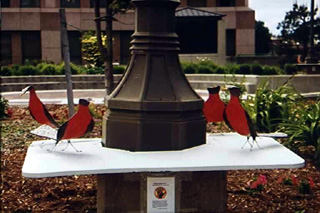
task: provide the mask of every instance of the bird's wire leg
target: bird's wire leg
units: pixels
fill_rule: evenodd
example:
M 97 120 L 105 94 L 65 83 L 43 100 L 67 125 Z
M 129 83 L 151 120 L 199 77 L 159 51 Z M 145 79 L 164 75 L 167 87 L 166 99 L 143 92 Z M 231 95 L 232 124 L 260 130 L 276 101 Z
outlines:
M 241 149 L 243 149 L 246 144 L 249 143 L 249 144 L 252 150 L 252 146 L 254 146 L 250 143 L 249 138 L 248 136 L 247 139 L 245 143 L 244 144 Z
M 48 152 L 52 152 L 56 146 L 58 144 L 55 143 L 53 147 L 51 149 L 47 149 Z
M 253 140 L 253 145 L 255 141 L 255 143 L 256 143 L 259 149 L 262 149 L 259 145 L 256 140 Z
M 68 144 L 69 144 L 73 147 L 76 152 L 81 152 L 81 151 L 76 149 L 70 141 L 71 140 L 68 140 Z
M 64 149 L 60 150 L 63 151 L 65 151 L 69 145 L 70 141 L 69 143 L 69 139 L 67 145 Z

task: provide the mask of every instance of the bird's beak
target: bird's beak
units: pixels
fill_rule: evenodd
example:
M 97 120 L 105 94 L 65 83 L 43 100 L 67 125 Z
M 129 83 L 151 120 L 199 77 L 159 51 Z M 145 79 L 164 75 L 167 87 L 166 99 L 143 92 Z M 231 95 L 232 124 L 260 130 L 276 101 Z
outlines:
M 28 91 L 29 87 L 30 86 L 27 87 L 23 89 L 22 90 L 22 91 L 20 95 L 21 96 L 22 96 Z

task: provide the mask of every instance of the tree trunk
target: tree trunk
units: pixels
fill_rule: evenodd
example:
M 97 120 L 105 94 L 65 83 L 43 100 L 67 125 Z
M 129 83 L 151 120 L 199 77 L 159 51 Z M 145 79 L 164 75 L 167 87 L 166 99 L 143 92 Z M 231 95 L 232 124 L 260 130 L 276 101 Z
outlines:
M 106 26 L 107 46 L 106 62 L 105 71 L 105 82 L 107 93 L 107 95 L 111 94 L 112 91 L 114 86 L 113 77 L 113 50 L 112 37 L 113 39 L 112 32 L 112 19 L 113 15 L 112 14 L 113 10 L 108 6 L 112 3 L 111 2 L 110 0 L 107 1 L 106 10 Z
M 95 19 L 95 24 L 97 40 L 97 44 L 103 60 L 106 64 L 106 50 L 103 46 L 101 34 L 101 25 L 100 8 L 100 0 L 95 0 L 93 1 L 94 7 Z

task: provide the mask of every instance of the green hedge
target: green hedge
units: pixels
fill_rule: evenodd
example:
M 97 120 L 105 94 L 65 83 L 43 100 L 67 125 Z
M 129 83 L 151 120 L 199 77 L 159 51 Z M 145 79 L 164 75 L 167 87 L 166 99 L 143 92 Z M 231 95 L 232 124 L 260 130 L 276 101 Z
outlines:
M 1 73 L 0 71 L 1 76 L 16 76 L 37 75 L 64 75 L 65 73 L 65 67 L 63 63 L 57 65 L 49 63 L 40 63 L 36 65 L 27 64 L 23 65 L 19 65 L 15 64 L 11 66 L 5 66 L 1 67 Z M 71 63 L 70 67 L 71 69 L 72 74 L 104 74 L 104 68 L 102 67 L 90 67 L 88 68 L 83 66 L 79 66 Z M 114 73 L 117 74 L 121 74 L 125 71 L 126 67 L 127 66 L 121 65 L 117 65 L 115 66 L 114 67 Z
M 298 72 L 297 66 L 290 64 L 286 64 L 283 69 L 273 66 L 263 66 L 259 64 L 243 64 L 239 65 L 235 64 L 228 64 L 224 66 L 220 66 L 208 60 L 196 63 L 192 62 L 181 62 L 181 66 L 184 73 L 189 74 L 239 74 L 248 75 L 252 74 L 257 75 L 269 75 L 290 74 L 294 74 Z M 11 66 L 5 66 L 1 67 L 1 76 L 11 76 L 34 75 L 61 75 L 65 74 L 64 63 L 56 65 L 52 63 L 48 63 L 42 62 L 43 63 L 33 64 L 29 63 L 24 65 L 19 65 L 15 64 Z M 71 63 L 71 70 L 72 74 L 104 74 L 104 67 L 88 67 L 76 65 Z M 121 65 L 115 65 L 114 68 L 114 74 L 122 74 L 125 70 L 127 66 Z
M 189 62 L 181 62 L 182 70 L 187 74 L 239 74 L 248 75 L 252 74 L 257 75 L 276 75 L 289 73 L 290 72 L 286 70 L 292 68 L 291 66 L 297 67 L 294 65 L 290 65 L 292 66 L 287 65 L 287 67 L 285 71 L 278 67 L 272 66 L 263 66 L 259 64 L 240 64 L 242 65 L 234 64 L 228 64 L 224 66 L 219 66 L 210 61 L 202 61 L 197 63 Z

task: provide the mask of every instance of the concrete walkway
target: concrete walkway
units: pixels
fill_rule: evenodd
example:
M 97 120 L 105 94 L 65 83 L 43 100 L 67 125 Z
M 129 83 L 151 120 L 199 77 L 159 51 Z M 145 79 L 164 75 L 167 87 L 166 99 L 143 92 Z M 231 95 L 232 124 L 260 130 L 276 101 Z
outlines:
M 38 96 L 44 104 L 67 104 L 67 95 L 66 90 L 38 90 L 37 93 Z M 80 98 L 92 98 L 94 104 L 104 104 L 104 98 L 106 94 L 105 89 L 74 89 L 74 103 L 77 104 Z M 27 106 L 29 99 L 29 92 L 22 96 L 20 96 L 21 92 L 5 92 L 0 94 L 9 101 L 9 105 L 14 106 Z M 312 99 L 320 98 L 320 92 L 315 92 L 311 93 L 302 93 L 301 95 L 307 98 L 314 98 Z M 199 96 L 205 100 L 207 100 L 208 96 L 207 90 L 195 90 Z M 242 99 L 245 100 L 247 97 L 247 95 L 243 95 Z M 254 94 L 250 94 L 248 95 L 254 96 Z
M 40 90 L 36 92 L 38 96 L 44 104 L 67 104 L 67 94 L 66 90 Z M 106 95 L 106 93 L 104 89 L 84 89 L 80 90 L 73 90 L 74 102 L 75 104 L 79 104 L 78 103 L 79 98 L 90 98 L 94 99 L 91 101 L 95 104 L 103 104 L 104 102 L 104 98 Z M 0 94 L 9 101 L 9 105 L 14 106 L 27 106 L 29 101 L 29 93 L 27 93 L 22 96 L 20 96 L 21 92 L 5 92 Z M 208 97 L 208 95 L 206 90 L 196 90 L 196 91 L 205 101 Z

